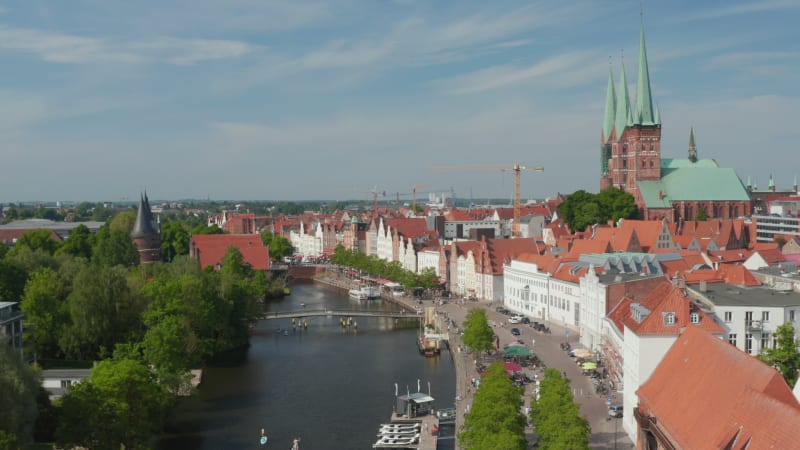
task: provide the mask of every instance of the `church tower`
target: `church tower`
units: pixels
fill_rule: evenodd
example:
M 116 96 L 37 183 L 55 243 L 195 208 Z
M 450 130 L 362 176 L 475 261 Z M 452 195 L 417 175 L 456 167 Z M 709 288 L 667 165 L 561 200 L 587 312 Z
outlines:
M 631 108 L 624 65 L 621 66 L 621 74 L 617 90 L 613 93 L 613 84 L 607 95 L 602 142 L 602 150 L 610 149 L 610 156 L 605 166 L 600 167 L 607 171 L 607 175 L 601 175 L 601 187 L 609 185 L 631 193 L 641 203 L 637 183 L 641 180 L 659 180 L 661 176 L 661 122 L 660 113 L 652 98 L 643 25 L 640 30 L 638 73 L 635 108 Z M 608 132 L 610 98 L 616 93 L 613 132 Z
M 140 263 L 145 264 L 155 263 L 161 261 L 161 244 L 160 231 L 158 226 L 154 221 L 146 192 L 140 198 L 136 220 L 131 235 L 132 240 L 138 249 L 140 257 Z
M 690 134 L 688 150 L 688 159 L 694 164 L 697 160 L 697 148 L 695 143 L 695 139 L 693 129 L 691 126 L 690 130 Z

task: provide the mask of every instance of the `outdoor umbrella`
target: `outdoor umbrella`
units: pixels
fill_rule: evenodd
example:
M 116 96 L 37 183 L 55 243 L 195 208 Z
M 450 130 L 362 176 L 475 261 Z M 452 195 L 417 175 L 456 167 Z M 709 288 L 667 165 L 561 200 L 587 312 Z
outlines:
M 510 362 L 505 362 L 504 365 L 505 370 L 515 372 L 520 371 L 522 370 L 522 366 L 516 363 Z
M 528 348 L 521 346 L 513 346 L 505 349 L 505 354 L 512 356 L 531 356 L 532 352 Z
M 590 370 L 598 368 L 597 367 L 597 363 L 595 362 L 590 362 L 592 361 L 588 362 L 584 362 L 582 365 L 582 369 L 585 370 Z

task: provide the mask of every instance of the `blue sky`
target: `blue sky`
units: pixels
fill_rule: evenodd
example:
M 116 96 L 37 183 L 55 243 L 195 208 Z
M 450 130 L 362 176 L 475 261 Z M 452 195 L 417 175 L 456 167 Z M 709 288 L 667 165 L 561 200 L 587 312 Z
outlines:
M 609 62 L 618 81 L 620 60 L 625 62 L 632 97 L 635 93 L 640 17 L 638 1 L 468 1 L 398 0 L 394 1 L 192 0 L 155 1 L 73 0 L 68 2 L 28 0 L 0 3 L 0 145 L 3 149 L 0 201 L 65 200 L 118 200 L 136 197 L 145 188 L 153 199 L 367 199 L 371 190 L 408 194 L 413 185 L 427 184 L 418 192 L 453 189 L 458 197 L 510 197 L 514 185 L 511 174 L 491 171 L 431 171 L 432 166 L 543 164 L 546 172 L 522 174 L 522 196 L 535 198 L 598 188 L 600 135 Z M 713 158 L 764 188 L 772 172 L 779 188 L 790 186 L 800 169 L 799 132 L 800 4 L 797 0 L 727 1 L 644 2 L 644 20 L 653 96 L 662 113 L 662 157 L 686 157 L 690 125 L 695 127 L 699 156 Z

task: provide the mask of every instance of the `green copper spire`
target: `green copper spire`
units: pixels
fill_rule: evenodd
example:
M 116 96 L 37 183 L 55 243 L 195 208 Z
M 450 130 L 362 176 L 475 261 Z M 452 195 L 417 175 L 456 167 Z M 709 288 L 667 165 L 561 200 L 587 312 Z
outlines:
M 771 188 L 775 186 L 773 176 L 773 174 L 770 174 L 769 182 L 768 183 L 768 187 L 772 187 Z
M 618 86 L 617 93 L 615 121 L 616 139 L 619 140 L 624 130 L 631 122 L 631 115 L 630 102 L 624 65 L 623 63 L 621 66 L 621 74 Z
M 657 124 L 661 124 L 661 120 L 660 109 L 657 103 L 655 113 L 655 123 Z
M 693 127 L 690 128 L 689 147 L 688 145 L 689 160 L 693 163 L 697 161 L 697 148 L 695 142 Z
M 652 100 L 646 51 L 643 24 L 640 31 L 640 44 L 636 103 L 634 118 L 635 124 L 648 125 L 655 125 L 659 124 L 654 114 Z
M 603 143 L 608 142 L 614 129 L 616 104 L 616 95 L 614 90 L 613 79 L 611 68 L 609 68 L 609 73 L 607 89 L 607 95 L 604 115 L 603 128 Z

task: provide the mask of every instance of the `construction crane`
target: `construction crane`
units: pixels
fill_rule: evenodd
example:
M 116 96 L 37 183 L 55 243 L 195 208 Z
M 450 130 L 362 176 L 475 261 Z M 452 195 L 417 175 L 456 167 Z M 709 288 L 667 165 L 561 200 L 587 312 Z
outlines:
M 420 183 L 422 184 L 417 184 L 413 186 L 412 187 L 412 211 L 416 216 L 416 197 L 417 189 L 420 189 L 428 186 L 428 184 L 426 183 Z
M 521 209 L 520 202 L 520 175 L 522 171 L 528 171 L 543 172 L 545 167 L 541 166 L 532 167 L 521 165 L 516 163 L 509 166 L 500 165 L 456 166 L 448 166 L 432 167 L 431 170 L 454 171 L 490 171 L 513 172 L 514 176 L 513 220 L 512 237 L 520 237 L 520 213 Z
M 369 194 L 370 192 L 373 196 L 373 219 L 377 218 L 378 212 L 378 197 L 379 195 L 384 197 L 386 196 L 386 192 L 384 191 L 380 191 L 376 185 L 372 190 L 368 191 Z

